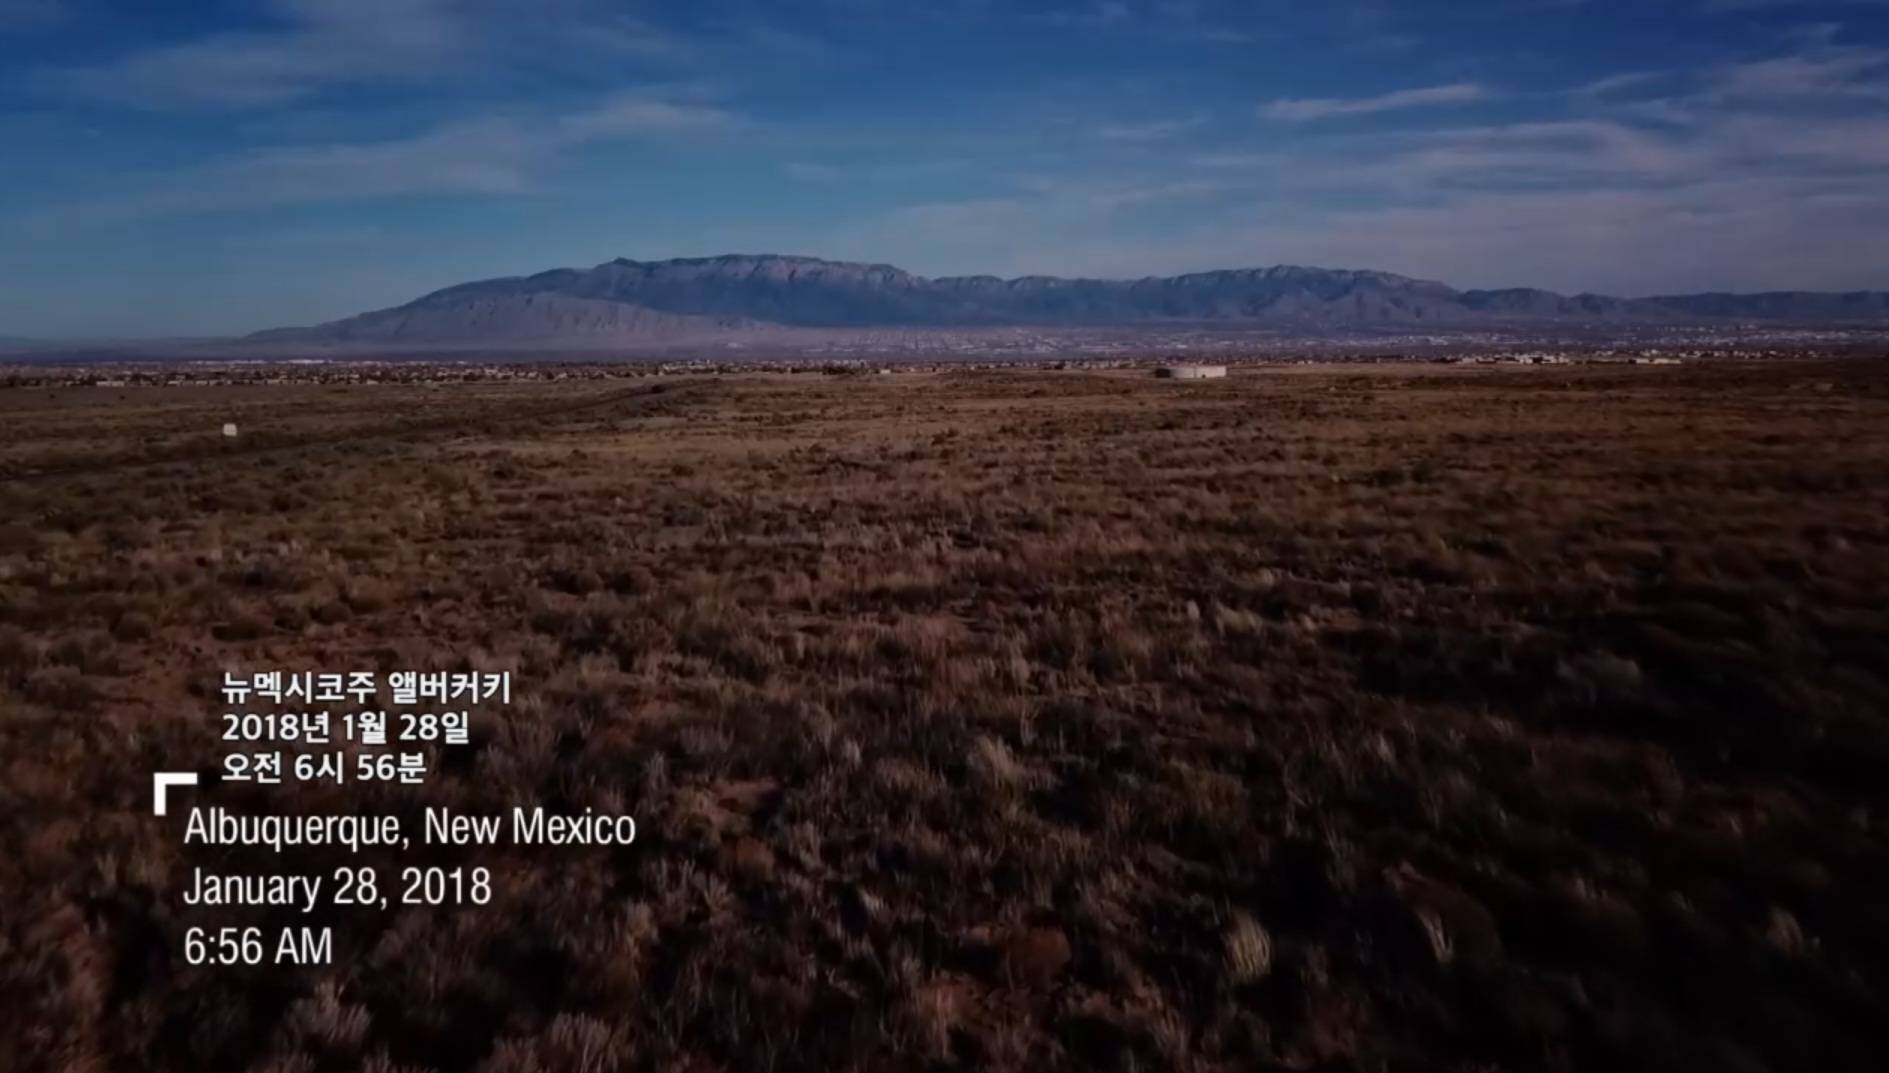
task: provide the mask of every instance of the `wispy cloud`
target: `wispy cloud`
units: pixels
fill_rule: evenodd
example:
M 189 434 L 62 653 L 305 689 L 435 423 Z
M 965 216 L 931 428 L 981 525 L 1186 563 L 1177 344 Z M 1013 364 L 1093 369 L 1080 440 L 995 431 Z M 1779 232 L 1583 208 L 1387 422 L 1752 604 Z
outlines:
M 168 211 L 247 208 L 421 194 L 515 194 L 530 188 L 530 170 L 546 151 L 545 141 L 524 124 L 503 118 L 450 123 L 412 137 L 369 142 L 282 147 L 257 150 L 158 179 L 145 197 L 119 203 L 123 215 L 143 215 Z
M 1035 20 L 1047 24 L 1086 28 L 1116 27 L 1128 24 L 1133 18 L 1134 12 L 1124 0 L 1093 0 L 1085 6 L 1039 13 L 1034 16 Z
M 883 258 L 908 250 L 934 251 L 945 265 L 1011 272 L 1160 272 L 1285 262 L 1385 268 L 1470 286 L 1523 284 L 1619 292 L 1881 285 L 1880 237 L 1889 226 L 1889 113 L 1873 95 L 1881 79 L 1875 51 L 1812 37 L 1779 54 L 1603 79 L 1560 93 L 1513 94 L 1531 118 L 1465 124 L 1426 114 L 1390 128 L 1314 128 L 1146 158 L 1131 183 L 1094 186 L 1095 169 L 1033 175 L 1010 195 L 885 213 L 867 230 Z M 1295 104 L 1281 116 L 1313 118 L 1487 99 L 1482 89 L 1431 87 L 1431 91 Z M 1175 219 L 1171 205 L 1192 200 L 1182 228 L 1142 224 Z M 1646 118 L 1644 92 L 1653 90 L 1668 114 Z M 1805 107 L 1812 97 L 1842 108 Z
M 619 95 L 559 120 L 555 130 L 566 139 L 579 142 L 652 134 L 730 130 L 745 122 L 729 110 L 707 104 L 672 101 L 636 93 Z
M 1129 142 L 1146 142 L 1167 139 L 1201 127 L 1206 123 L 1206 116 L 1191 116 L 1182 118 L 1104 124 L 1096 129 L 1096 136 L 1106 140 Z
M 1311 98 L 1274 100 L 1261 106 L 1260 113 L 1264 118 L 1283 121 L 1302 122 L 1335 117 L 1362 115 L 1476 102 L 1489 98 L 1490 94 L 1483 86 L 1473 83 L 1454 83 L 1395 91 L 1375 96 L 1350 98 Z
M 249 107 L 284 103 L 335 85 L 407 81 L 433 76 L 473 48 L 472 27 L 459 11 L 444 0 L 271 0 L 266 9 L 276 25 L 273 29 L 213 34 L 190 42 L 138 51 L 113 62 L 49 73 L 48 84 L 93 98 L 150 107 L 201 106 Z
M 1274 35 L 1260 31 L 1246 30 L 1220 25 L 1195 24 L 1178 27 L 1170 35 L 1178 41 L 1222 45 L 1251 45 L 1274 39 Z
M 46 88 L 93 100 L 150 109 L 255 109 L 304 102 L 328 92 L 361 87 L 431 85 L 489 77 L 520 57 L 538 63 L 554 61 L 565 69 L 630 62 L 682 66 L 699 61 L 706 45 L 594 0 L 290 0 L 264 0 L 259 12 L 264 24 L 256 29 L 217 32 L 179 43 L 139 49 L 107 62 L 40 72 L 38 80 Z M 727 38 L 741 44 L 779 45 L 752 29 Z
M 1272 39 L 1276 33 L 1267 30 L 1233 25 L 1224 20 L 1229 13 L 1195 0 L 1156 0 L 1151 9 L 1151 21 L 1163 37 L 1180 42 L 1228 46 L 1249 45 Z
M 738 112 L 698 101 L 669 99 L 646 92 L 627 92 L 602 99 L 558 117 L 499 116 L 451 121 L 409 136 L 377 140 L 274 146 L 230 154 L 190 168 L 146 176 L 141 194 L 73 204 L 40 217 L 49 226 L 103 223 L 174 214 L 230 211 L 420 195 L 516 195 L 533 190 L 537 174 L 564 153 L 598 143 L 719 136 L 751 128 L 750 122 Z
M 1662 78 L 1661 73 L 1652 71 L 1629 71 L 1605 76 L 1592 80 L 1572 89 L 1571 95 L 1579 97 L 1604 98 L 1657 82 Z
M 1720 70 L 1712 88 L 1712 97 L 1722 100 L 1768 103 L 1790 100 L 1845 98 L 1879 101 L 1889 100 L 1889 49 L 1819 43 L 1799 53 L 1728 65 Z
M 1228 188 L 1227 182 L 1211 179 L 1186 179 L 1145 186 L 1100 191 L 1087 196 L 1086 203 L 1098 209 L 1109 210 L 1137 207 L 1151 204 L 1214 195 Z
M 340 225 L 323 227 L 302 227 L 240 232 L 226 237 L 220 244 L 226 248 L 240 250 L 314 250 L 366 246 L 383 241 L 388 236 L 382 227 L 371 225 Z
M 1769 9 L 1784 9 L 1831 5 L 1864 7 L 1889 6 L 1889 0 L 1703 0 L 1702 7 L 1709 12 L 1742 12 Z

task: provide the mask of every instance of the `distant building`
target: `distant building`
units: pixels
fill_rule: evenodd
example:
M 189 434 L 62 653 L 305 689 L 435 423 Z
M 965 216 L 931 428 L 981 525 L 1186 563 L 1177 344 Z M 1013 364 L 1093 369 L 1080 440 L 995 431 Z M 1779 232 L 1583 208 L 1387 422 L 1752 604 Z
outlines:
M 1225 365 L 1190 365 L 1169 365 L 1157 367 L 1153 374 L 1158 378 L 1190 380 L 1215 379 L 1227 378 L 1228 370 Z

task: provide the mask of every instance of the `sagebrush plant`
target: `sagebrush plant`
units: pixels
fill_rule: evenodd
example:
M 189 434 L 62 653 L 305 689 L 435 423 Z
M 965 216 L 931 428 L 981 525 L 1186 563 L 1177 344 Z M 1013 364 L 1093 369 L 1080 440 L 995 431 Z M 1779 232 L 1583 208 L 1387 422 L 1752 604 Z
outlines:
M 0 1051 L 9 1069 L 397 1071 L 1400 1068 L 1877 1069 L 1889 981 L 1889 845 L 1881 821 L 1889 724 L 1889 365 L 1862 361 L 1644 369 L 1241 368 L 1227 381 L 1186 386 L 1078 369 L 673 379 L 659 392 L 570 383 L 0 391 L 0 474 L 57 473 L 0 482 Z M 482 863 L 495 873 L 490 906 L 335 913 L 336 964 L 311 970 L 191 968 L 178 953 L 184 928 L 267 920 L 182 906 L 187 869 L 280 871 L 282 860 L 183 852 L 175 825 L 149 816 L 149 771 L 215 767 L 221 672 L 274 668 L 510 669 L 517 702 L 474 714 L 474 740 L 421 788 L 206 786 L 195 799 L 241 811 L 392 812 L 416 830 L 424 807 L 629 811 L 640 825 L 634 846 L 298 856 L 296 868 Z M 211 418 L 252 430 L 238 451 L 204 441 Z

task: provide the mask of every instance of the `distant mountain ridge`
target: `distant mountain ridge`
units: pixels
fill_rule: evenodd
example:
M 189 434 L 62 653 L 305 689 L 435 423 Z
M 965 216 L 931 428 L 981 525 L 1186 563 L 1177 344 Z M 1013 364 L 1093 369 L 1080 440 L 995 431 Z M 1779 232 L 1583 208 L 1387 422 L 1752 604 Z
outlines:
M 305 341 L 314 333 L 326 342 L 349 343 L 425 344 L 461 338 L 495 342 L 584 337 L 705 335 L 744 326 L 741 320 L 669 313 L 617 301 L 575 297 L 545 290 L 518 294 L 464 294 L 448 300 L 430 301 L 433 296 L 399 307 L 357 315 L 309 329 L 277 329 L 249 336 L 256 341 Z
M 1459 290 L 1445 284 L 1376 271 L 1277 266 L 1125 280 L 976 276 L 925 278 L 890 266 L 782 255 L 728 255 L 645 262 L 620 258 L 588 269 L 562 269 L 455 285 L 399 306 L 310 327 L 277 329 L 249 336 L 249 341 L 304 343 L 439 343 L 542 339 L 683 338 L 770 326 L 823 327 L 1121 326 L 1188 323 L 1307 330 L 1634 325 L 1744 322 L 1824 324 L 1889 324 L 1889 291 L 1703 294 L 1627 299 L 1589 294 L 1567 296 L 1539 289 Z

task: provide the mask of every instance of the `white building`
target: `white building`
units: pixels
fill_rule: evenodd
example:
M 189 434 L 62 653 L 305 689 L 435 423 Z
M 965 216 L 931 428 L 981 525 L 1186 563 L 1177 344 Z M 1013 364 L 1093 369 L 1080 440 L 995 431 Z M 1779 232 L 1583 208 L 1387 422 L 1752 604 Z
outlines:
M 1223 379 L 1229 374 L 1225 365 L 1206 365 L 1190 364 L 1161 366 L 1155 369 L 1154 374 L 1157 378 L 1192 380 L 1213 379 Z

